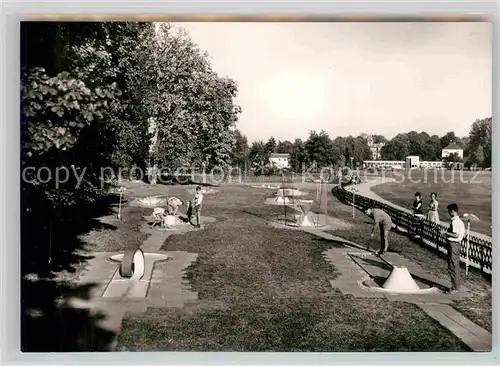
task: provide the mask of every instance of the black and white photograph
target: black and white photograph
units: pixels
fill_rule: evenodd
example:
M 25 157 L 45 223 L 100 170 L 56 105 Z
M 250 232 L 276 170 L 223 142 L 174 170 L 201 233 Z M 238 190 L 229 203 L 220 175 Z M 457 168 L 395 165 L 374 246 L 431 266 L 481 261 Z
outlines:
M 290 18 L 250 21 L 214 18 L 161 21 L 138 18 L 23 20 L 20 29 L 20 153 L 21 351 L 26 353 L 71 352 L 492 352 L 492 168 L 492 122 L 493 34 L 491 21 L 311 21 Z

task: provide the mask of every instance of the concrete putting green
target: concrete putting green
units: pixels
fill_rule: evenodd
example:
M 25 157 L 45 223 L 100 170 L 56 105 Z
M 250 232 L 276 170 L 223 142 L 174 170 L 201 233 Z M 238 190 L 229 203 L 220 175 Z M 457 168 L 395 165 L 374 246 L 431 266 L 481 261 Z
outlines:
M 414 279 L 406 266 L 401 266 L 394 265 L 372 252 L 368 251 L 360 253 L 348 253 L 354 263 L 363 269 L 367 273 L 370 278 L 362 282 L 360 285 L 371 291 L 406 294 L 421 294 L 436 293 L 440 291 L 437 288 L 424 282 Z
M 141 298 L 146 297 L 148 288 L 151 280 L 155 263 L 160 261 L 164 261 L 169 259 L 168 255 L 157 253 L 145 253 L 140 249 L 127 251 L 123 254 L 112 255 L 109 260 L 120 263 L 119 267 L 101 296 L 107 298 L 120 298 L 124 297 L 131 298 Z
M 137 207 L 152 208 L 161 206 L 165 206 L 167 202 L 165 197 L 157 196 L 147 196 L 149 197 L 140 198 L 136 198 L 132 200 L 129 204 L 130 206 Z

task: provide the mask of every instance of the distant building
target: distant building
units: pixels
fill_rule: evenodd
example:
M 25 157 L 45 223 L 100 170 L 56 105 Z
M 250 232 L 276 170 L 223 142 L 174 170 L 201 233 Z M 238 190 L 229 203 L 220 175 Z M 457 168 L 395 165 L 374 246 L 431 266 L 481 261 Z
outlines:
M 401 170 L 405 168 L 405 161 L 374 160 L 366 160 L 364 161 L 363 162 L 363 168 L 365 169 L 369 168 L 382 169 L 390 169 Z
M 457 144 L 453 143 L 446 146 L 446 147 L 442 149 L 442 157 L 443 159 L 454 153 L 458 155 L 462 160 L 463 158 L 463 149 Z
M 279 169 L 288 168 L 290 167 L 290 154 L 286 153 L 272 153 L 269 158 L 270 165 Z
M 445 168 L 445 163 L 441 161 L 423 161 L 419 163 L 419 167 L 422 169 L 440 169 Z
M 406 162 L 405 166 L 408 170 L 409 169 L 419 168 L 420 166 L 419 156 L 407 156 L 406 158 Z
M 371 151 L 373 160 L 380 160 L 381 156 L 381 151 L 382 147 L 386 144 L 382 143 L 374 143 L 374 140 L 372 135 L 368 135 L 367 138 L 367 143 Z
M 366 170 L 368 168 L 383 169 L 392 169 L 396 170 L 407 169 L 442 169 L 447 165 L 442 161 L 420 161 L 419 156 L 408 156 L 405 161 L 396 161 L 372 160 L 363 162 L 363 166 Z

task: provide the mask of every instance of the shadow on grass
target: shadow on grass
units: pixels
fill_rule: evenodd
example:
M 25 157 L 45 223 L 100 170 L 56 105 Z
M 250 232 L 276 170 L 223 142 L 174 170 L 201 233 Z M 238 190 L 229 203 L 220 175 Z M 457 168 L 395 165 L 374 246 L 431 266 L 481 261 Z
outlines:
M 105 317 L 101 314 L 91 314 L 88 309 L 80 309 L 71 307 L 67 301 L 58 301 L 61 297 L 68 298 L 88 299 L 91 286 L 73 286 L 59 283 L 49 280 L 40 280 L 32 281 L 25 279 L 21 280 L 22 292 L 21 339 L 21 351 L 26 352 L 77 352 L 108 351 L 110 346 L 116 334 L 100 327 L 99 322 Z
M 117 198 L 110 196 L 100 197 L 95 203 L 77 204 L 64 210 L 52 211 L 49 204 L 36 192 L 29 196 L 22 191 L 21 244 L 21 348 L 22 352 L 59 352 L 104 351 L 108 350 L 114 337 L 113 333 L 103 329 L 98 325 L 103 316 L 91 314 L 87 309 L 72 308 L 66 300 L 70 298 L 89 299 L 91 286 L 77 286 L 71 280 L 76 272 L 82 269 L 86 261 L 92 258 L 85 250 L 85 244 L 78 237 L 95 229 L 116 229 L 113 225 L 103 224 L 96 219 L 113 213 L 112 207 Z
M 269 218 L 263 215 L 259 214 L 255 212 L 253 212 L 247 209 L 246 209 L 242 211 L 244 212 L 243 213 L 254 216 L 255 217 L 265 221 L 268 221 Z

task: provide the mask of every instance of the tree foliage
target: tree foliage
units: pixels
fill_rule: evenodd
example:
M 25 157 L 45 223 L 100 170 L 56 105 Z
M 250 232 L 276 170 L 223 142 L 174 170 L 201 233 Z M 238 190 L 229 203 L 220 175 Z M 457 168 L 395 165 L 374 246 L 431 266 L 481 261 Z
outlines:
M 249 156 L 249 160 L 251 165 L 251 169 L 253 170 L 256 175 L 261 175 L 266 173 L 269 165 L 269 155 L 266 148 L 266 144 L 262 141 L 254 141 L 250 147 Z
M 150 124 L 153 120 L 159 128 L 156 161 L 168 164 L 227 164 L 231 162 L 235 145 L 234 126 L 241 109 L 232 103 L 237 91 L 237 84 L 229 78 L 218 76 L 211 68 L 208 56 L 200 51 L 184 30 L 176 33 L 170 25 L 162 24 L 157 31 L 155 24 L 142 22 L 23 22 L 21 32 L 23 44 L 21 50 L 22 70 L 21 89 L 21 138 L 22 170 L 26 172 L 22 180 L 22 222 L 31 234 L 41 238 L 40 245 L 46 245 L 50 237 L 47 233 L 53 222 L 70 219 L 69 210 L 74 206 L 92 204 L 101 194 L 101 173 L 103 169 L 146 167 L 149 159 Z M 54 172 L 58 167 L 64 167 L 70 172 L 66 182 L 55 181 Z M 36 173 L 41 167 L 50 172 L 52 179 L 42 181 Z M 21 242 L 28 243 L 28 239 L 23 237 Z
M 453 131 L 449 131 L 451 132 L 447 132 L 440 140 L 441 144 L 441 146 L 443 149 L 447 147 L 450 144 L 460 144 L 461 146 L 461 142 L 460 138 L 457 137 Z
M 287 140 L 285 141 L 278 141 L 277 147 L 276 148 L 276 152 L 279 153 L 286 153 L 291 154 L 293 150 L 293 143 Z
M 267 142 L 266 142 L 265 146 L 265 150 L 267 154 L 276 153 L 277 151 L 277 144 L 276 140 L 272 137 L 271 136 Z
M 325 167 L 331 165 L 333 161 L 333 144 L 330 138 L 326 132 L 322 130 L 319 134 L 315 131 L 311 131 L 309 137 L 305 142 L 305 146 L 307 153 L 308 160 L 307 163 L 314 164 L 319 168 Z
M 232 164 L 241 168 L 243 168 L 247 166 L 249 159 L 250 150 L 247 137 L 242 134 L 238 129 L 233 130 L 233 135 L 235 142 L 232 152 Z
M 158 36 L 149 42 L 153 56 L 145 68 L 153 75 L 152 82 L 157 88 L 151 87 L 152 92 L 149 98 L 154 108 L 152 115 L 158 129 L 158 143 L 155 163 L 171 169 L 176 169 L 187 165 L 226 166 L 231 163 L 235 139 L 232 130 L 237 120 L 237 115 L 241 112 L 241 108 L 233 103 L 238 89 L 236 82 L 229 78 L 220 76 L 211 69 L 208 55 L 200 50 L 184 30 L 176 31 L 170 24 L 161 24 L 158 30 Z
M 290 161 L 291 169 L 296 172 L 301 172 L 302 164 L 309 161 L 308 155 L 305 144 L 299 137 L 294 141 L 290 155 Z

